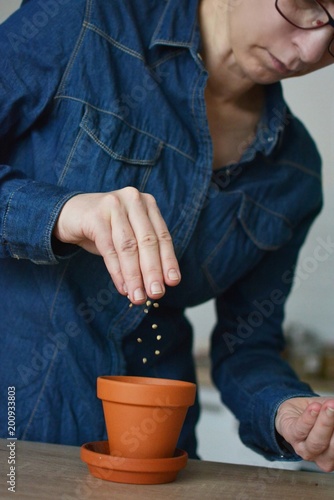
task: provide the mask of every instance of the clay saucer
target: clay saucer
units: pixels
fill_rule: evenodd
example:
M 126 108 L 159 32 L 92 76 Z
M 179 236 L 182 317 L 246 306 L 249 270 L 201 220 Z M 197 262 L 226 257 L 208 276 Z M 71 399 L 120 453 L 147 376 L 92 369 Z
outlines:
M 187 465 L 188 455 L 184 450 L 176 449 L 173 458 L 138 459 L 112 456 L 109 453 L 109 446 L 108 441 L 97 441 L 82 445 L 80 455 L 82 460 L 86 463 L 91 474 L 98 478 L 119 483 L 138 484 L 159 484 L 171 482 L 175 480 L 179 471 Z

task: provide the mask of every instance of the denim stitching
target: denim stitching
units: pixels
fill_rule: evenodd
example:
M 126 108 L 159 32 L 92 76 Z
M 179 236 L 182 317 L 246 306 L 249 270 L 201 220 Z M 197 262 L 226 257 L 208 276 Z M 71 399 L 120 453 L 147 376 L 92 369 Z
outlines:
M 247 195 L 241 191 L 238 191 L 243 194 L 244 201 L 243 199 L 241 207 L 241 212 L 243 212 L 243 207 L 245 203 L 246 200 L 249 201 L 266 212 L 279 218 L 280 218 L 285 221 L 290 228 L 292 228 L 293 227 L 291 221 L 288 219 L 283 215 L 277 212 L 266 207 Z
M 166 11 L 168 7 L 168 2 L 167 2 L 162 14 L 161 15 L 158 23 L 156 28 L 154 32 L 151 40 L 154 40 L 153 44 L 152 41 L 150 46 L 154 45 L 156 43 L 155 40 L 156 34 L 160 31 L 163 21 L 164 20 Z
M 81 139 L 82 135 L 84 134 L 84 130 L 80 129 L 75 140 L 70 152 L 67 158 L 66 162 L 59 179 L 57 185 L 61 186 L 64 180 L 69 169 L 70 165 L 78 144 Z
M 288 160 L 283 162 L 284 165 L 288 165 L 301 171 L 319 180 L 320 183 L 322 178 L 320 174 L 314 171 L 307 168 L 303 165 L 290 161 L 289 162 Z
M 3 224 L 3 236 L 5 240 L 7 239 L 7 235 L 6 228 L 8 214 L 11 207 L 11 203 L 15 194 L 22 189 L 23 186 L 20 186 L 12 192 L 10 196 L 8 201 L 6 210 L 4 215 Z M 9 242 L 7 242 L 8 247 L 11 253 L 14 257 L 16 257 L 13 251 Z
M 127 53 L 137 58 L 142 61 L 145 61 L 144 57 L 139 53 L 129 48 L 118 42 L 114 39 L 92 24 L 85 22 L 84 21 L 84 26 L 100 35 L 101 36 L 105 39 L 111 44 L 122 51 Z
M 157 160 L 160 155 L 163 145 L 161 141 L 157 147 L 157 151 L 152 159 L 148 160 L 142 159 L 130 158 L 120 155 L 116 153 L 112 150 L 95 135 L 94 132 L 87 127 L 83 123 L 83 128 L 90 137 L 104 150 L 111 156 L 115 159 L 127 162 L 132 164 L 149 165 L 153 165 Z
M 59 93 L 64 91 L 66 80 L 73 66 L 75 60 L 83 42 L 84 36 L 86 31 L 85 22 L 84 21 L 75 47 L 68 64 L 65 70 L 55 97 L 56 98 Z M 86 6 L 86 10 L 84 19 L 88 18 L 89 19 L 91 15 L 92 0 L 87 0 Z
M 54 260 L 54 254 L 53 254 L 51 246 L 49 244 L 51 240 L 52 235 L 52 231 L 54 224 L 54 216 L 58 215 L 59 209 L 63 204 L 76 194 L 80 194 L 82 192 L 74 192 L 76 193 L 71 193 L 64 198 L 61 198 L 54 207 L 50 215 L 50 219 L 46 227 L 47 230 L 44 237 L 44 242 L 45 248 L 50 260 Z
M 86 105 L 93 109 L 113 116 L 125 123 L 126 125 L 140 133 L 148 136 L 154 139 L 158 142 L 162 142 L 161 138 L 154 136 L 154 135 L 142 130 L 135 127 L 130 124 L 119 115 L 115 113 L 110 111 L 93 105 L 85 100 L 65 95 L 58 95 L 56 99 L 66 99 L 75 101 Z M 175 151 L 181 155 L 189 159 L 194 163 L 197 162 L 195 158 L 186 153 L 169 143 L 163 142 L 164 146 Z

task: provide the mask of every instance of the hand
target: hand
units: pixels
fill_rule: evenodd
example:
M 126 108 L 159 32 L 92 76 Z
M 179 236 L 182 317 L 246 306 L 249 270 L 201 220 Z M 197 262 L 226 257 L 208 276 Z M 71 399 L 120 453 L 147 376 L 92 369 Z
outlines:
M 277 431 L 286 441 L 292 445 L 296 453 L 305 460 L 314 461 L 324 472 L 330 472 L 334 470 L 334 399 L 322 397 L 307 398 L 306 397 L 288 399 L 281 404 L 276 415 L 275 425 Z
M 128 295 L 132 302 L 138 304 L 144 303 L 148 296 L 153 299 L 160 299 L 165 294 L 165 285 L 174 286 L 180 282 L 181 277 L 170 234 L 158 208 L 155 200 L 152 195 L 140 193 L 136 188 L 127 187 L 120 190 L 107 193 L 80 194 L 73 197 L 64 205 L 58 218 L 53 235 L 62 242 L 75 244 L 94 254 L 101 255 L 117 289 L 122 295 Z

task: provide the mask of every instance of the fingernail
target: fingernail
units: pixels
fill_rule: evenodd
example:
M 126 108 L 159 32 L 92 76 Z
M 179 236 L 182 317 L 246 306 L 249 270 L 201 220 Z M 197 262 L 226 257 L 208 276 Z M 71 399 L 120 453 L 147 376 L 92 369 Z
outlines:
M 329 417 L 333 417 L 334 415 L 334 408 L 330 407 L 327 407 L 326 410 L 326 412 Z
M 150 290 L 151 288 L 151 293 L 152 295 L 159 294 L 163 293 L 163 290 L 161 284 L 158 282 L 153 282 L 151 285 Z
M 168 277 L 169 279 L 174 281 L 179 280 L 180 277 L 179 274 L 176 269 L 170 269 L 168 272 Z
M 124 282 L 123 287 L 124 293 L 128 293 L 128 291 L 125 283 Z
M 312 417 L 314 417 L 318 415 L 320 413 L 315 410 L 311 410 L 310 414 L 311 414 Z
M 143 290 L 144 289 L 138 288 L 134 291 L 134 297 L 135 301 L 140 301 L 145 299 L 146 297 Z

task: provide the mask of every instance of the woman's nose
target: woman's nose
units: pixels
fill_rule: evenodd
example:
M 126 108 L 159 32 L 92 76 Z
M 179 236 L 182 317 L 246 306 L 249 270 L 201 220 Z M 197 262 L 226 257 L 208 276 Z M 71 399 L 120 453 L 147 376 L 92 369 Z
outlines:
M 300 53 L 300 58 L 304 63 L 311 64 L 315 64 L 320 60 L 327 49 L 334 35 L 334 29 L 330 26 L 325 26 L 317 30 L 300 30 L 294 42 L 298 45 L 299 55 Z

